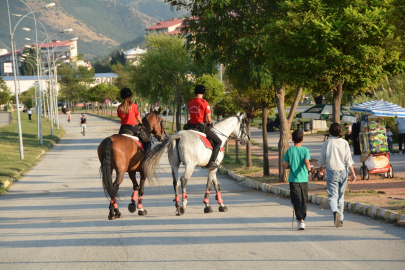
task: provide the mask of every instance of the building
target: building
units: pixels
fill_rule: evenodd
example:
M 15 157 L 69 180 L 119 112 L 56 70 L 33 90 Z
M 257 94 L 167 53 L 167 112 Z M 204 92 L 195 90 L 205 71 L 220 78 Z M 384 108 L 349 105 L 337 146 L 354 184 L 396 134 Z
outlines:
M 50 62 L 51 65 L 53 61 L 57 60 L 64 60 L 68 63 L 77 65 L 77 39 L 70 40 L 66 40 L 62 41 L 58 40 L 54 40 L 49 43 L 39 44 L 41 53 L 40 56 L 40 60 L 44 67 L 47 67 Z M 4 50 L 0 49 L 0 76 L 14 76 L 13 72 L 11 68 L 12 58 L 11 52 L 7 52 L 1 55 L 2 50 L 4 53 Z M 24 49 L 23 48 L 15 51 L 18 65 L 18 69 L 21 65 L 21 55 Z M 35 44 L 32 44 L 32 47 L 35 48 Z
M 174 18 L 170 19 L 172 20 L 162 21 L 158 22 L 156 25 L 149 27 L 145 29 L 146 32 L 151 34 L 154 33 L 173 34 L 175 34 L 175 32 L 179 32 L 180 34 L 180 30 L 185 20 L 185 18 L 180 19 Z
M 124 54 L 127 62 L 129 62 L 135 65 L 139 64 L 139 56 L 146 53 L 146 50 L 140 49 L 139 46 L 138 47 L 125 51 Z

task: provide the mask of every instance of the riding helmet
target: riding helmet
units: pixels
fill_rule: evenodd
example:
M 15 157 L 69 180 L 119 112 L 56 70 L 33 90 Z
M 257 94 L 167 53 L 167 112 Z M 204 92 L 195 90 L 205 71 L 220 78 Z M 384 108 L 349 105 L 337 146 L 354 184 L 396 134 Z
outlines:
M 195 88 L 194 93 L 197 94 L 205 94 L 205 89 L 204 85 L 197 85 Z
M 120 92 L 121 98 L 125 99 L 132 96 L 132 91 L 128 88 L 125 88 L 121 89 L 121 94 Z

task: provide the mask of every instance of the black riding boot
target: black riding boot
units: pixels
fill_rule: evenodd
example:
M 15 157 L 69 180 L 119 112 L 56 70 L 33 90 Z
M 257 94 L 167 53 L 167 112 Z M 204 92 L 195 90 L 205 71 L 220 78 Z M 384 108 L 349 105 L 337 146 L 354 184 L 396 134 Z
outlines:
M 214 169 L 218 169 L 220 166 L 215 163 L 219 152 L 221 147 L 221 144 L 217 143 L 215 145 L 214 143 L 213 151 L 209 162 L 207 168 Z

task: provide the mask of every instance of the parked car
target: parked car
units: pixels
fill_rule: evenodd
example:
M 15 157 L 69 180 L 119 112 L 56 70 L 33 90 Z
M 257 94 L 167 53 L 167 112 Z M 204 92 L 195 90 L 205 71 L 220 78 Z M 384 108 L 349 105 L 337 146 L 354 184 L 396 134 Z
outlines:
M 116 100 L 112 102 L 112 107 L 117 107 L 122 103 L 117 100 Z

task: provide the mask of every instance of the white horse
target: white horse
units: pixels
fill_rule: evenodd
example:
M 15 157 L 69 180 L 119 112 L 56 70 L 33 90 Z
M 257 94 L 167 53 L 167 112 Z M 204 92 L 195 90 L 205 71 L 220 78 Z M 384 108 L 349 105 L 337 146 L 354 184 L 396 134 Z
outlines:
M 168 154 L 169 162 L 172 168 L 173 184 L 175 192 L 175 199 L 176 215 L 181 215 L 185 212 L 187 201 L 186 185 L 192 174 L 195 166 L 206 167 L 210 159 L 212 153 L 212 149 L 206 147 L 198 134 L 205 134 L 190 130 L 183 130 L 166 139 L 159 145 L 155 147 L 146 154 L 144 159 L 143 168 L 146 178 L 152 181 L 152 174 L 156 175 L 157 165 L 166 149 L 168 150 Z M 212 130 L 218 135 L 222 142 L 221 147 L 222 148 L 232 133 L 235 137 L 240 141 L 242 145 L 247 144 L 250 139 L 247 133 L 247 127 L 245 119 L 245 114 L 241 115 L 238 115 L 226 118 L 218 122 L 214 125 Z M 223 203 L 220 190 L 220 186 L 216 176 L 217 169 L 207 169 L 209 173 L 207 181 L 206 191 L 204 199 L 205 207 L 204 212 L 209 213 L 213 211 L 209 203 L 209 196 L 211 187 L 213 182 L 216 192 L 216 199 L 219 205 L 219 212 L 226 212 L 227 208 Z M 178 170 L 181 163 L 185 164 L 185 171 L 178 182 Z M 225 154 L 221 151 L 217 158 L 217 164 L 220 164 Z M 179 191 L 180 182 L 182 187 L 182 206 L 180 206 Z

